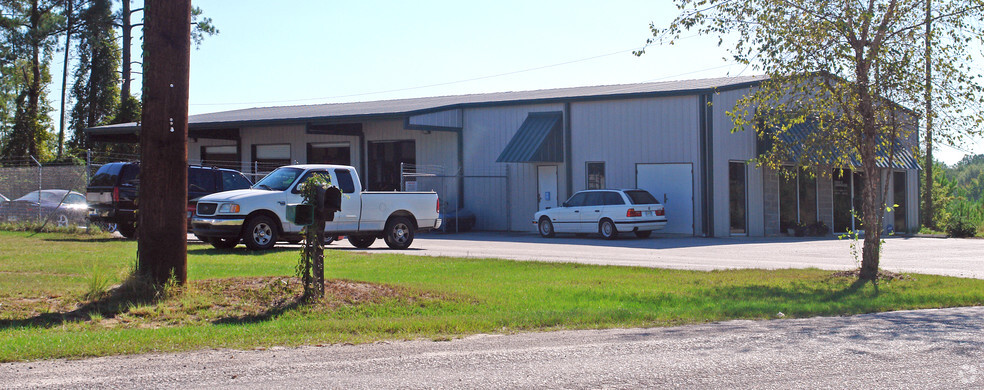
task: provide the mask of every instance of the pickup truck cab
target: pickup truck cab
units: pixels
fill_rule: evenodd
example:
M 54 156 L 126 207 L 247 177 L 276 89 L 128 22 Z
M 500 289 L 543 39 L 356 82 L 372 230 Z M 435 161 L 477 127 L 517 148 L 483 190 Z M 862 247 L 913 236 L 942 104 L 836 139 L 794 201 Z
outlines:
M 339 165 L 292 165 L 278 168 L 248 189 L 216 193 L 200 198 L 192 222 L 193 233 L 218 248 L 232 248 L 241 241 L 252 250 L 271 249 L 278 241 L 297 242 L 301 239 L 303 226 L 292 224 L 286 217 L 287 204 L 299 204 L 303 202 L 300 186 L 312 175 L 324 175 L 342 192 L 341 210 L 335 213 L 333 221 L 327 222 L 325 231 L 333 235 L 347 235 L 354 246 L 367 249 L 377 238 L 383 238 L 391 249 L 407 249 L 412 242 L 415 232 L 439 228 L 441 224 L 438 195 L 434 192 L 364 192 L 358 175 L 354 167 Z

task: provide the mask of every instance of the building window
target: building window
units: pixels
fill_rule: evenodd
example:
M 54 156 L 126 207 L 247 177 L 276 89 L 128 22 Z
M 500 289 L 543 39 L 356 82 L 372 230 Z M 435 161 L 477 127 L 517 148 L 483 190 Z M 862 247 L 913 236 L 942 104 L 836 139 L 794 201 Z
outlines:
M 783 233 L 787 233 L 791 229 L 795 229 L 799 217 L 798 202 L 798 192 L 797 177 L 780 173 L 779 182 L 779 200 L 780 230 Z
M 229 146 L 201 146 L 201 165 L 208 166 L 241 170 L 241 163 L 238 148 L 234 145 Z
M 746 201 L 746 164 L 743 162 L 729 162 L 729 189 L 730 233 L 736 235 L 747 234 Z
M 351 165 L 351 150 L 349 142 L 338 142 L 334 143 L 309 143 L 307 151 L 307 163 L 312 164 L 323 164 L 346 165 Z
M 797 175 L 798 185 L 798 198 L 799 220 L 800 224 L 809 225 L 814 224 L 818 221 L 817 198 L 817 184 L 815 176 L 801 172 Z
M 862 193 L 865 182 L 865 178 L 860 172 L 856 172 L 846 169 L 834 169 L 833 174 L 833 212 L 834 222 L 833 231 L 836 233 L 841 233 L 853 230 L 858 231 L 863 230 L 862 223 Z
M 816 223 L 818 219 L 817 192 L 817 185 L 816 178 L 802 172 L 798 172 L 793 176 L 781 175 L 779 181 L 779 191 L 780 231 L 786 233 L 791 229 L 795 229 L 797 224 L 808 225 Z
M 606 188 L 605 173 L 605 162 L 588 162 L 586 169 L 586 183 L 587 189 L 601 189 Z
M 291 164 L 291 155 L 290 144 L 269 144 L 267 145 L 253 145 L 253 156 L 252 160 L 255 173 L 266 172 L 270 172 L 279 167 Z

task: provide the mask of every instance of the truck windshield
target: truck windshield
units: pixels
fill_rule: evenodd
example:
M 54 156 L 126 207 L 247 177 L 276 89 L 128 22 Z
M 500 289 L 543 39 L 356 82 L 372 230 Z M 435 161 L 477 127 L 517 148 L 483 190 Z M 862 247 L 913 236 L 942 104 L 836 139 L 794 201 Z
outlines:
M 279 191 L 283 191 L 290 187 L 303 171 L 302 169 L 296 168 L 279 168 L 266 176 L 254 185 L 252 188 Z

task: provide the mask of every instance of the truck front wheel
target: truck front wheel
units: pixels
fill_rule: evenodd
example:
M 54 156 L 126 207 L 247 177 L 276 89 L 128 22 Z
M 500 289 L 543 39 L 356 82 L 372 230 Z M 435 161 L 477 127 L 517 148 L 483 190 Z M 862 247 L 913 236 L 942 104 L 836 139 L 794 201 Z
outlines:
M 229 249 L 233 248 L 238 245 L 240 238 L 218 238 L 214 237 L 207 240 L 214 248 L 221 249 Z
M 389 221 L 386 226 L 384 240 L 391 249 L 407 249 L 411 244 L 414 238 L 414 232 L 412 223 L 407 217 L 396 217 Z
M 265 250 L 273 248 L 277 239 L 277 227 L 272 219 L 263 215 L 259 215 L 251 218 L 247 221 L 246 227 L 243 232 L 242 242 L 251 250 Z

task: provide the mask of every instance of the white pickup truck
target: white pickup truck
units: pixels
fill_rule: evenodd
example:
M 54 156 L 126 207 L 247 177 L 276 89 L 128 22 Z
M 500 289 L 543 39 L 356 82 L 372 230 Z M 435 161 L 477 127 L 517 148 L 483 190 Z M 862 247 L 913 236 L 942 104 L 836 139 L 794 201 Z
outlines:
M 325 231 L 333 235 L 347 235 L 351 244 L 359 248 L 367 248 L 378 238 L 383 238 L 391 249 L 407 249 L 412 242 L 415 232 L 439 228 L 441 224 L 439 196 L 434 192 L 364 192 L 354 167 L 338 165 L 292 165 L 276 169 L 249 189 L 220 192 L 200 198 L 192 222 L 193 234 L 217 248 L 233 248 L 241 241 L 252 250 L 270 249 L 279 241 L 295 243 L 302 239 L 302 227 L 287 220 L 287 204 L 299 204 L 303 202 L 299 187 L 312 175 L 318 174 L 330 176 L 330 182 L 342 191 L 341 210 L 335 213 L 334 220 L 327 223 Z

